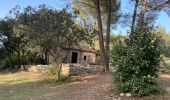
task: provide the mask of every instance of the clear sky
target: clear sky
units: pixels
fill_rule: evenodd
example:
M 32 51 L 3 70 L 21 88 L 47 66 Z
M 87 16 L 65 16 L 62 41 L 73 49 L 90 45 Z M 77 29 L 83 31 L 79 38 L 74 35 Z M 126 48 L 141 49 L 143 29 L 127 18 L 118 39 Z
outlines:
M 32 7 L 36 7 L 41 4 L 46 4 L 46 5 L 54 7 L 58 9 L 63 9 L 61 8 L 65 7 L 66 3 L 64 2 L 67 0 L 1 0 L 0 5 L 0 18 L 2 18 L 6 16 L 8 14 L 9 10 L 10 10 L 16 6 L 17 5 L 18 5 L 22 8 L 27 7 L 25 6 L 31 5 Z
M 23 8 L 29 5 L 34 6 L 32 7 L 36 7 L 41 4 L 45 4 L 56 8 L 58 9 L 62 9 L 64 6 L 65 8 L 66 2 L 64 2 L 69 0 L 1 0 L 0 5 L 0 18 L 6 17 L 5 16 L 8 14 L 9 10 L 10 10 L 16 6 L 17 5 L 21 6 L 21 8 Z M 162 25 L 167 31 L 168 32 L 170 33 L 170 17 L 168 17 L 168 16 L 165 12 L 161 12 L 156 23 Z M 131 8 L 128 7 L 131 7 L 129 2 L 128 1 L 130 0 L 121 0 L 122 4 L 121 7 L 122 9 L 120 10 L 125 11 L 129 11 L 127 10 Z M 113 32 L 120 33 L 126 33 L 126 29 L 128 28 L 124 28 L 118 27 L 116 31 L 115 29 Z

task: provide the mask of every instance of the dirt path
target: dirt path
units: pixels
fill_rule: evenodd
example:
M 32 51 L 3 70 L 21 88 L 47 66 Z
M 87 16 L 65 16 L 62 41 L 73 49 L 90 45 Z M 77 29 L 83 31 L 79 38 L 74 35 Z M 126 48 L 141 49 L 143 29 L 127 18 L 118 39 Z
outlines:
M 84 77 L 84 81 L 80 82 L 76 82 L 61 86 L 55 86 L 50 88 L 50 90 L 48 90 L 48 93 L 44 94 L 42 98 L 45 100 L 170 100 L 170 75 L 161 75 L 159 79 L 159 82 L 164 86 L 165 86 L 167 93 L 166 93 L 162 95 L 158 95 L 143 97 L 142 98 L 136 97 L 121 97 L 114 91 L 116 93 L 112 93 L 114 92 L 110 90 L 114 89 L 112 88 L 114 87 L 112 83 L 111 75 L 105 75 L 102 74 L 98 75 L 92 75 Z
M 107 96 L 110 92 L 111 88 L 111 76 L 109 75 L 90 75 L 92 76 L 87 76 L 82 79 L 85 79 L 81 82 L 76 82 L 62 86 L 51 87 L 49 92 L 45 94 L 44 94 L 42 98 L 45 100 L 103 100 L 107 99 L 107 98 L 106 94 Z

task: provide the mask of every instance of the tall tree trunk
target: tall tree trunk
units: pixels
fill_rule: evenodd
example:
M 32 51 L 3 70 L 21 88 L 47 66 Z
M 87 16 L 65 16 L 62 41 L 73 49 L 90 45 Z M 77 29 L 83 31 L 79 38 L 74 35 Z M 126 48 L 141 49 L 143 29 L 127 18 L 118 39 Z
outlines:
M 66 53 L 66 57 L 65 55 L 63 62 L 66 63 L 67 62 L 67 58 L 70 50 L 70 45 L 69 43 L 69 47 Z
M 48 55 L 48 50 L 46 48 L 45 53 L 45 64 L 49 64 L 49 60 L 48 62 L 49 58 L 48 60 L 49 53 Z
M 106 26 L 107 24 L 106 35 L 106 70 L 108 73 L 109 69 L 109 55 L 110 47 L 109 49 L 110 43 L 110 33 L 111 19 L 111 9 L 112 11 L 111 7 L 112 9 L 111 4 L 112 3 L 111 0 L 109 0 L 108 5 L 109 7 L 107 17 L 107 21 Z
M 99 0 L 95 0 L 94 2 L 96 6 L 96 10 L 98 25 L 98 31 L 99 31 L 98 35 L 99 39 L 100 53 L 102 61 L 102 63 L 104 67 L 104 68 L 106 72 L 106 64 L 105 53 L 104 44 L 103 35 L 102 24 L 101 17 L 100 4 Z
M 142 29 L 144 21 L 144 18 L 146 10 L 146 5 L 147 1 L 146 0 L 142 0 L 142 6 L 139 19 L 138 28 L 139 26 L 141 30 Z
M 14 65 L 10 63 L 12 62 L 12 60 L 11 55 L 9 55 L 7 56 L 8 60 L 7 58 L 9 64 L 9 68 L 12 69 L 14 69 Z
M 133 13 L 131 25 L 131 33 L 133 33 L 136 19 L 137 12 L 137 8 L 138 6 L 139 0 L 136 0 L 136 1 Z
M 11 69 L 14 69 L 14 65 L 10 63 L 13 61 L 12 60 L 12 56 L 11 58 L 12 54 L 10 50 L 10 49 L 5 46 L 4 45 L 6 52 L 7 50 L 7 54 L 9 66 Z
M 25 56 L 24 58 L 25 52 L 24 48 L 23 50 L 22 48 L 22 58 L 21 56 L 22 61 L 21 59 L 22 65 L 24 70 L 26 70 L 26 65 L 27 61 Z
M 17 54 L 17 69 L 20 69 L 21 67 L 21 55 L 20 46 L 18 42 L 17 47 L 18 50 L 16 50 Z
M 17 55 L 17 69 L 20 69 L 21 67 L 21 59 L 20 50 L 18 50 Z

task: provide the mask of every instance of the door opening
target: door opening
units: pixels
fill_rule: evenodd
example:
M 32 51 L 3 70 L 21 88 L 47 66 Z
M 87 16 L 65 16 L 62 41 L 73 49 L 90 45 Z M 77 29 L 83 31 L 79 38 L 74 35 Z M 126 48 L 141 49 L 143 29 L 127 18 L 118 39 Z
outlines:
M 77 63 L 78 55 L 78 53 L 76 52 L 72 52 L 72 56 L 71 63 Z

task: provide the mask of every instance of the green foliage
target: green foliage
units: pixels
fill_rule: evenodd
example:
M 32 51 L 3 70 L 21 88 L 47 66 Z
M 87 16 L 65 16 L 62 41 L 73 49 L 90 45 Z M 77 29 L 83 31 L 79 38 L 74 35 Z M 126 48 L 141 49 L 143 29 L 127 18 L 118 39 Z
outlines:
M 0 63 L 0 70 L 1 70 L 5 69 L 9 67 L 9 61 L 6 57 L 5 59 L 2 59 Z
M 0 21 L 0 26 L 1 38 L 0 42 L 2 42 L 4 50 L 3 52 L 5 57 L 8 58 L 9 61 L 7 62 L 9 63 L 7 67 L 14 68 L 16 65 L 18 69 L 19 68 L 21 67 L 21 63 L 23 63 L 24 62 L 20 61 L 24 59 L 25 52 L 27 52 L 27 48 L 26 47 L 28 42 L 27 33 L 25 30 L 25 26 L 21 24 L 21 20 L 23 20 L 24 19 L 20 18 L 21 14 L 20 12 L 20 8 L 21 7 L 17 6 L 11 10 L 9 16 L 1 20 Z M 11 17 L 12 16 L 14 17 Z
M 157 30 L 156 31 L 159 38 L 160 43 L 161 53 L 162 54 L 168 57 L 170 57 L 170 50 L 169 52 L 170 46 L 170 34 L 169 36 L 168 32 L 166 32 L 165 28 L 161 27 L 163 26 L 158 26 Z
M 130 37 L 124 41 L 118 41 L 114 44 L 112 52 L 112 64 L 116 67 L 116 71 L 114 80 L 118 87 L 119 92 L 131 92 L 133 95 L 138 96 L 143 96 L 158 93 L 160 88 L 157 84 L 156 79 L 158 76 L 159 67 L 160 61 L 160 52 L 158 43 L 159 43 L 158 39 L 154 33 L 152 28 L 148 28 L 148 26 L 144 26 L 142 30 L 138 29 L 133 33 L 131 33 Z
M 51 8 L 45 5 L 40 5 L 39 7 L 35 9 L 31 7 L 28 7 L 24 10 L 22 18 L 26 20 L 26 22 L 23 22 L 24 25 L 28 27 L 30 34 L 28 34 L 28 36 L 32 42 L 33 46 L 36 47 L 38 46 L 41 49 L 38 51 L 45 55 L 45 58 L 48 58 L 49 55 L 56 56 L 58 57 L 59 51 L 59 47 L 69 47 L 69 46 L 77 44 L 81 42 L 87 42 L 91 41 L 91 38 L 93 38 L 93 29 L 87 29 L 83 27 L 79 24 L 75 22 L 76 15 L 73 13 L 71 13 L 67 12 L 67 9 L 63 9 L 60 11 L 57 10 L 53 8 Z M 46 61 L 46 64 L 48 64 L 48 61 Z
M 93 0 L 72 0 L 73 8 L 74 11 L 77 12 L 82 20 L 85 21 L 86 24 L 92 24 L 95 28 L 96 17 L 97 19 L 96 14 L 95 4 Z M 112 10 L 111 15 L 112 15 L 111 19 L 111 23 L 112 27 L 115 27 L 116 22 L 117 23 L 120 16 L 118 15 L 120 15 L 119 11 L 120 7 L 120 0 L 113 0 L 111 1 L 112 3 Z M 103 21 L 103 25 L 106 26 L 107 14 L 107 12 L 109 8 L 108 9 L 109 5 L 108 2 L 110 1 L 108 0 L 100 0 L 100 6 L 102 15 L 101 15 L 104 20 Z M 106 29 L 106 27 L 103 28 Z
M 46 80 L 53 82 L 60 79 L 60 78 L 64 76 L 61 75 L 62 63 L 60 59 L 55 59 L 48 73 L 48 77 L 47 75 Z
M 57 77 L 58 73 L 59 68 L 60 69 L 62 62 L 61 64 L 61 60 L 57 59 L 56 61 L 55 59 L 55 63 L 54 61 L 49 71 L 49 75 L 54 76 L 56 76 L 57 79 L 58 75 Z
M 61 66 L 62 68 L 61 63 L 62 65 L 61 60 L 55 60 L 55 61 L 52 65 L 48 73 L 48 75 L 45 79 L 45 81 L 47 81 L 51 83 L 61 84 L 65 83 L 69 83 L 72 82 L 73 79 L 69 76 L 64 76 L 59 74 L 61 74 Z
M 71 76 L 62 76 L 59 78 L 58 79 L 56 82 L 57 83 L 69 83 L 73 81 L 73 80 Z
M 92 28 L 88 27 L 83 27 L 79 24 L 75 22 L 76 15 L 72 13 L 67 12 L 67 8 L 60 11 L 45 5 L 41 5 L 37 8 L 34 8 L 30 6 L 26 7 L 23 11 L 21 11 L 19 6 L 17 6 L 13 9 L 10 12 L 9 16 L 1 20 L 0 21 L 0 43 L 2 43 L 2 47 L 4 48 L 3 52 L 5 55 L 9 60 L 9 64 L 8 68 L 12 69 L 17 66 L 19 70 L 23 64 L 23 66 L 31 64 L 49 64 L 48 57 L 49 59 L 49 55 L 57 57 L 59 56 L 60 52 L 59 48 L 65 47 L 69 47 L 73 45 L 76 45 L 81 42 L 82 43 L 86 43 L 90 44 L 92 42 L 92 38 L 95 37 L 97 32 Z M 3 66 L 5 65 L 7 61 L 5 60 L 4 59 Z

